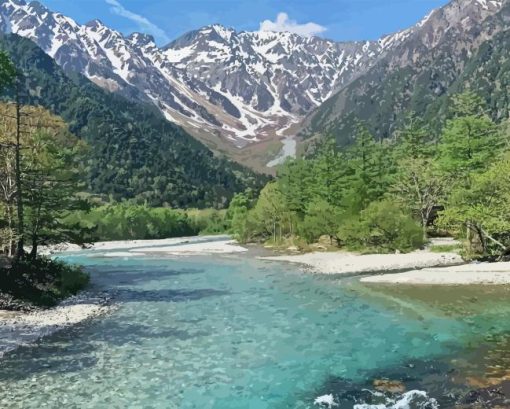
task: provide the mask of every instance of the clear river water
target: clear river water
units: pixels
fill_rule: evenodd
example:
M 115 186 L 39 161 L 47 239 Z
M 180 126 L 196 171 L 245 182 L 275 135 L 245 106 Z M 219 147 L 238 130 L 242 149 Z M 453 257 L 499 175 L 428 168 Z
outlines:
M 443 373 L 459 370 L 452 357 L 465 356 L 492 337 L 510 330 L 508 319 L 509 306 L 490 296 L 482 307 L 462 311 L 466 302 L 478 306 L 482 301 L 468 293 L 453 300 L 451 295 L 397 294 L 388 290 L 362 286 L 356 279 L 314 276 L 293 265 L 257 259 L 250 254 L 172 258 L 136 257 L 104 257 L 104 252 L 86 251 L 65 256 L 68 261 L 81 264 L 91 273 L 94 291 L 108 291 L 117 307 L 111 313 L 48 337 L 34 347 L 25 347 L 8 354 L 0 363 L 0 408 L 142 408 L 259 409 L 336 407 L 365 408 L 448 408 L 452 388 L 445 392 Z M 385 396 L 371 388 L 373 379 L 403 379 L 414 389 L 427 393 L 427 398 L 414 406 L 409 403 L 409 395 Z

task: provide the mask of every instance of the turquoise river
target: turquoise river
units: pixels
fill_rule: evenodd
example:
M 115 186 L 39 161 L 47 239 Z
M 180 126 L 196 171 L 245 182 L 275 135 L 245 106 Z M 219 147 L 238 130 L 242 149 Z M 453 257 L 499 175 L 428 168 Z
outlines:
M 106 292 L 112 299 L 112 312 L 46 338 L 34 347 L 24 347 L 8 354 L 0 363 L 0 408 L 188 408 L 213 409 L 345 408 L 449 408 L 466 386 L 443 377 L 448 373 L 462 373 L 466 367 L 476 376 L 476 359 L 462 365 L 460 357 L 481 353 L 488 340 L 509 332 L 509 305 L 489 294 L 486 298 L 452 292 L 445 295 L 430 289 L 428 295 L 392 291 L 388 289 L 362 286 L 356 278 L 339 278 L 311 275 L 294 265 L 257 259 L 252 253 L 191 257 L 106 257 L 101 251 L 85 251 L 64 256 L 67 261 L 81 264 L 92 274 L 92 292 Z M 378 392 L 370 386 L 379 378 L 403 380 L 407 388 L 423 392 L 416 404 L 402 391 Z M 465 303 L 472 304 L 473 308 L 463 311 Z

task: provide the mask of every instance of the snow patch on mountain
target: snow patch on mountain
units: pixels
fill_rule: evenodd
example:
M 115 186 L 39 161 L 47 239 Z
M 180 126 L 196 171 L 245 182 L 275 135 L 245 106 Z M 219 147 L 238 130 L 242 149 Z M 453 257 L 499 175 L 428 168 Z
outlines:
M 283 130 L 288 129 L 354 79 L 365 73 L 384 56 L 404 43 L 418 31 L 428 25 L 434 15 L 435 10 L 413 27 L 381 38 L 377 41 L 349 42 L 336 42 L 312 36 L 301 36 L 294 33 L 269 31 L 241 32 L 216 24 L 187 33 L 164 47 L 158 47 L 151 36 L 139 33 L 126 36 L 96 20 L 83 25 L 59 13 L 54 13 L 38 2 L 27 3 L 23 0 L 0 0 L 0 25 L 4 32 L 14 32 L 35 42 L 68 72 L 80 72 L 102 87 L 122 94 L 130 98 L 152 103 L 158 107 L 168 119 L 184 127 L 192 134 L 211 139 L 224 138 L 238 147 L 270 139 L 281 139 Z M 454 0 L 458 2 L 474 2 L 483 10 L 491 10 L 501 7 L 502 0 Z

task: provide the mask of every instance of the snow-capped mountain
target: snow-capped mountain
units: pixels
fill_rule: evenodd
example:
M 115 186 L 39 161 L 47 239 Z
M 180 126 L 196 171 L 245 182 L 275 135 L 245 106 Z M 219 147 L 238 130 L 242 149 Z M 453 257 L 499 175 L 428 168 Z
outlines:
M 180 124 L 189 132 L 209 144 L 217 147 L 226 140 L 238 147 L 278 137 L 347 84 L 365 73 L 387 54 L 404 43 L 418 31 L 423 32 L 429 24 L 430 15 L 411 28 L 382 38 L 378 41 L 358 42 L 335 42 L 316 37 L 304 37 L 289 33 L 263 32 L 240 32 L 218 25 L 211 25 L 189 33 L 161 48 L 156 45 L 152 37 L 138 33 L 125 36 L 95 20 L 83 25 L 59 13 L 52 12 L 38 2 L 27 3 L 23 0 L 0 0 L 0 29 L 32 39 L 67 71 L 79 71 L 100 86 L 131 98 L 154 103 L 170 121 Z M 456 0 L 452 3 L 470 2 L 477 5 L 480 13 L 490 13 L 502 5 L 500 0 Z M 448 27 L 429 27 L 428 40 L 432 48 L 440 33 L 448 33 Z
M 78 71 L 99 85 L 111 91 L 120 92 L 129 97 L 152 102 L 158 106 L 168 119 L 181 125 L 193 134 L 208 138 L 226 138 L 239 147 L 275 136 L 323 102 L 342 86 L 371 66 L 383 50 L 394 46 L 400 40 L 399 36 L 390 36 L 378 42 L 353 42 L 339 43 L 315 37 L 303 37 L 289 33 L 261 32 L 237 32 L 219 25 L 212 25 L 189 33 L 162 48 L 156 46 L 151 36 L 135 33 L 127 37 L 95 20 L 83 25 L 59 13 L 52 12 L 38 2 L 27 3 L 23 0 L 0 0 L 0 23 L 2 30 L 32 39 L 67 71 Z

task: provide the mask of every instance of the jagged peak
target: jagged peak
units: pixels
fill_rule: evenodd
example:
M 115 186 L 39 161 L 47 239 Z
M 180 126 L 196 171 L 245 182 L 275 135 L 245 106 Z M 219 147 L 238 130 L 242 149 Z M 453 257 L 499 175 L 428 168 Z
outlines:
M 198 30 L 199 34 L 212 35 L 216 35 L 225 41 L 230 41 L 233 35 L 237 34 L 236 30 L 218 23 L 208 25 Z
M 85 24 L 86 27 L 95 28 L 99 28 L 106 27 L 100 19 L 94 19 L 92 20 L 91 20 Z
M 153 36 L 149 34 L 137 32 L 135 32 L 131 34 L 126 38 L 132 43 L 138 45 L 144 46 L 150 44 L 155 44 L 155 40 Z
M 42 14 L 46 12 L 49 12 L 49 9 L 41 3 L 39 1 L 33 0 L 35 1 L 31 1 L 28 5 L 29 9 L 31 9 L 37 13 L 40 14 Z

